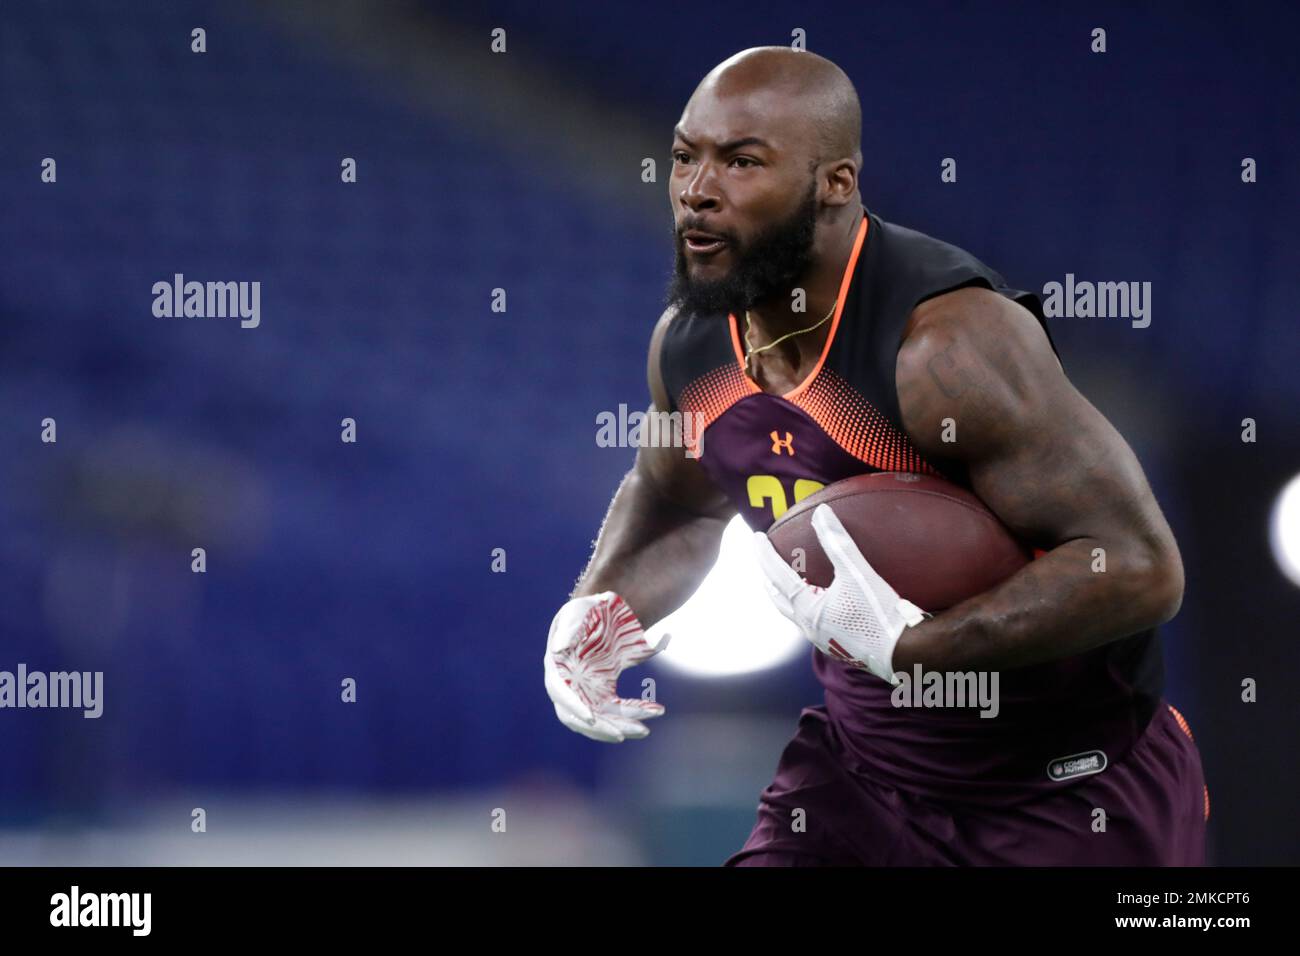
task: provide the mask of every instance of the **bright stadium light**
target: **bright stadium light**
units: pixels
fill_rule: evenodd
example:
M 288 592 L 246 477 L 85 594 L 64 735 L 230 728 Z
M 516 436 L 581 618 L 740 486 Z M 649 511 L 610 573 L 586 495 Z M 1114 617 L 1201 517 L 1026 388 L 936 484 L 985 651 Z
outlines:
M 669 647 L 655 660 L 678 672 L 697 677 L 720 677 L 756 672 L 783 664 L 810 647 L 792 623 L 776 610 L 766 592 L 753 551 L 752 532 L 738 515 L 724 530 L 719 558 L 694 595 L 680 608 L 650 629 L 651 642 L 664 630 L 673 635 Z
M 1270 540 L 1274 557 L 1283 574 L 1295 585 L 1300 586 L 1300 475 L 1296 475 L 1286 484 L 1274 502 L 1270 523 Z

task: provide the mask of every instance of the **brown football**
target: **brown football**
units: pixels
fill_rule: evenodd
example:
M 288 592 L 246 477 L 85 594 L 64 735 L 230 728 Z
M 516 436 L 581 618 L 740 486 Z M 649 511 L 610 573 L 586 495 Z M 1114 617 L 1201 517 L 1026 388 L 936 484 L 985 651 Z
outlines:
M 925 611 L 938 612 L 998 585 L 1031 560 L 1032 554 L 972 492 L 943 479 L 909 473 L 887 472 L 856 476 L 829 485 L 797 503 L 770 527 L 767 534 L 782 557 L 798 570 L 796 549 L 803 549 L 806 581 L 827 587 L 835 574 L 811 527 L 812 511 L 820 504 L 829 504 L 872 567 L 902 596 Z

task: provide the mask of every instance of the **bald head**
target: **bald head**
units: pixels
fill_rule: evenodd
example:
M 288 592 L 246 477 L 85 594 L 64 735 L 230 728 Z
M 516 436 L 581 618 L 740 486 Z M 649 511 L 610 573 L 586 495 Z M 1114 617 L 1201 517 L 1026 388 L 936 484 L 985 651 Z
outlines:
M 864 213 L 859 190 L 861 115 L 857 94 L 845 73 L 824 57 L 783 47 L 758 47 L 734 55 L 716 67 L 697 85 L 673 134 L 673 170 L 667 187 L 674 216 L 676 267 L 668 301 L 697 314 L 750 309 L 762 303 L 786 302 L 791 288 L 807 289 L 809 300 L 832 302 Z
M 781 119 L 792 124 L 804 126 L 812 165 L 834 159 L 850 158 L 861 169 L 861 107 L 855 88 L 843 70 L 831 61 L 814 53 L 778 46 L 765 46 L 741 51 L 719 64 L 702 80 L 692 97 L 708 96 L 723 99 L 747 100 L 762 105 L 769 116 L 778 111 Z

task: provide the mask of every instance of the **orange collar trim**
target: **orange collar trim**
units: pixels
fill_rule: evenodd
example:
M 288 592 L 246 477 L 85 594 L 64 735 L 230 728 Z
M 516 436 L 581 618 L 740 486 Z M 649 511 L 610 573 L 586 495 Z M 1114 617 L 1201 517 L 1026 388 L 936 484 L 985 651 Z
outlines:
M 841 318 L 856 265 L 868 231 L 869 217 L 864 207 L 864 215 L 849 259 L 842 278 L 837 302 L 830 330 L 817 364 L 805 379 L 793 390 L 780 397 L 792 401 L 804 392 L 821 371 L 833 343 Z M 737 320 L 733 312 L 728 314 L 733 348 L 744 379 L 753 393 L 763 391 L 749 376 L 741 346 Z

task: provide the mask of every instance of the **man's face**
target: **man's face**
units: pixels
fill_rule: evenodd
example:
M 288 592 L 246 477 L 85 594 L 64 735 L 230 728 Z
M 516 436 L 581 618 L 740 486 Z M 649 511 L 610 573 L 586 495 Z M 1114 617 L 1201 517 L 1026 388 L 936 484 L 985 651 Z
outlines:
M 685 314 L 739 313 L 776 296 L 785 294 L 808 270 L 812 262 L 818 210 L 816 179 L 809 177 L 806 148 L 795 148 L 791 137 L 779 135 L 779 124 L 748 121 L 755 111 L 711 101 L 690 104 L 677 129 L 673 145 L 674 164 L 669 189 L 674 212 L 675 271 L 666 299 Z

